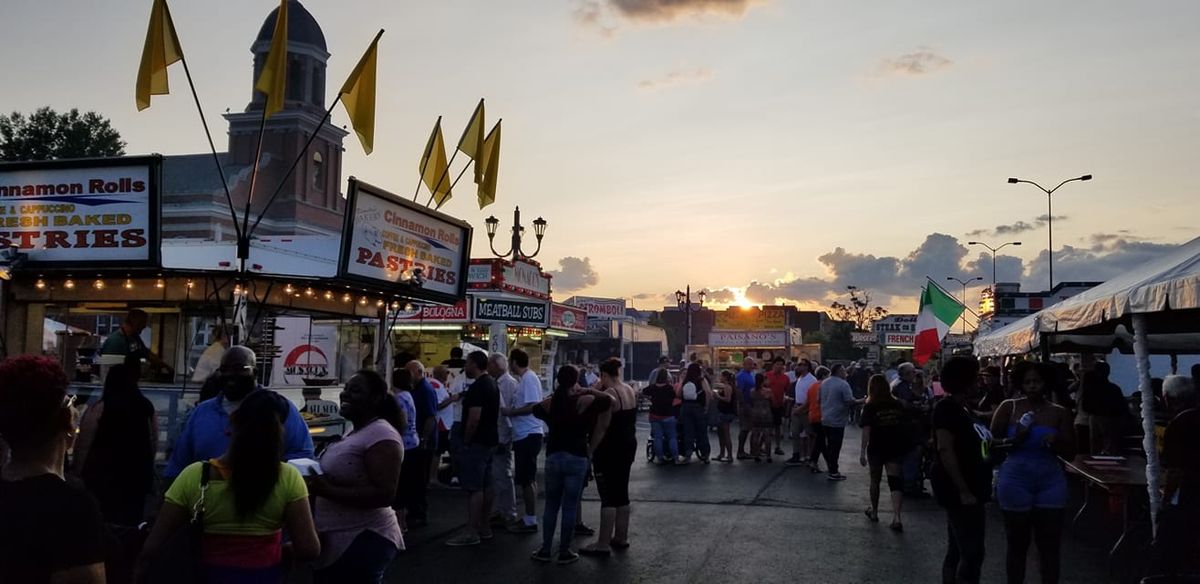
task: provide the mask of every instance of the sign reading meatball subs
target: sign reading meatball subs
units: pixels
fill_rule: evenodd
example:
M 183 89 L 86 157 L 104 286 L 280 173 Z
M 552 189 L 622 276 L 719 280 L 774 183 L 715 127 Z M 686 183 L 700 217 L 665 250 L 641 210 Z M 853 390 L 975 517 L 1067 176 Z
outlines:
M 341 264 L 342 275 L 377 284 L 404 284 L 420 269 L 422 285 L 404 292 L 406 296 L 438 302 L 454 302 L 465 297 L 471 229 L 466 223 L 401 198 L 383 190 L 350 178 Z
M 26 254 L 29 262 L 51 266 L 85 262 L 89 264 L 119 263 L 123 265 L 156 262 L 158 257 L 157 219 L 158 157 L 0 164 L 0 247 L 13 247 Z

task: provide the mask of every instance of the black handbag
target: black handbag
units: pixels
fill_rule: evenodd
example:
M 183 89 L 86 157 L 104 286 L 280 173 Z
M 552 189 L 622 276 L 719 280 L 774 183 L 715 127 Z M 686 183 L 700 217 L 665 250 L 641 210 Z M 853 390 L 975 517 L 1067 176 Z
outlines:
M 202 467 L 200 483 L 200 496 L 191 511 L 191 516 L 187 525 L 171 536 L 161 550 L 151 562 L 144 581 L 148 584 L 194 584 L 202 581 L 201 558 L 201 548 L 204 525 L 203 520 L 206 495 L 210 474 L 210 463 L 204 462 Z

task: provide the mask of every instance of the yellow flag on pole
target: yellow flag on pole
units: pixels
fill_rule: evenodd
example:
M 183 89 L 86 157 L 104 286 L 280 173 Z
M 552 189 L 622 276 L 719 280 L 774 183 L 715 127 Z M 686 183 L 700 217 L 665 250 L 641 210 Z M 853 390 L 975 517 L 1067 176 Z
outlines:
M 423 181 L 430 190 L 436 203 L 440 206 L 451 198 L 450 183 L 447 179 L 448 166 L 440 123 L 441 117 L 439 116 L 428 141 L 421 160 L 419 170 Z
M 286 91 L 287 47 L 287 39 L 288 19 L 287 10 L 288 0 L 281 0 L 274 28 L 271 46 L 262 70 L 254 88 L 268 96 L 265 104 L 264 117 L 269 116 L 283 109 Z
M 495 202 L 500 153 L 501 135 L 501 121 L 497 122 L 484 141 L 482 158 L 476 162 L 477 167 L 482 164 L 483 168 L 483 179 L 478 186 L 477 193 L 480 209 Z
M 484 151 L 485 108 L 483 99 L 481 99 L 473 113 L 469 122 L 457 146 L 458 150 L 464 153 L 474 161 L 474 183 L 479 184 L 483 177 L 484 171 L 479 161 Z
M 173 23 L 165 0 L 154 0 L 147 33 L 137 77 L 135 92 L 137 109 L 141 111 L 151 106 L 151 95 L 164 95 L 169 93 L 167 67 L 182 59 L 182 53 Z
M 351 123 L 363 146 L 365 153 L 369 155 L 373 150 L 373 141 L 375 121 L 377 52 L 377 43 L 385 30 L 381 29 L 349 76 L 339 92 L 339 97 L 350 119 Z

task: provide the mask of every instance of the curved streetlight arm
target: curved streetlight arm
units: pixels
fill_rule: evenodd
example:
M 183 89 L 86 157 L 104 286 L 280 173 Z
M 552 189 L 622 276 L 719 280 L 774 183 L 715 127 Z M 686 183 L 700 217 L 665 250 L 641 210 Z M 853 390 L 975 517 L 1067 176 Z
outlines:
M 540 248 L 542 243 L 542 239 L 538 237 L 537 246 L 533 254 L 525 254 L 522 250 L 518 250 L 518 253 L 513 257 L 519 256 L 525 259 L 532 259 L 540 253 Z
M 493 254 L 501 258 L 507 257 L 515 251 L 511 248 L 509 251 L 502 254 L 496 251 L 494 244 L 494 235 L 489 235 L 489 246 Z

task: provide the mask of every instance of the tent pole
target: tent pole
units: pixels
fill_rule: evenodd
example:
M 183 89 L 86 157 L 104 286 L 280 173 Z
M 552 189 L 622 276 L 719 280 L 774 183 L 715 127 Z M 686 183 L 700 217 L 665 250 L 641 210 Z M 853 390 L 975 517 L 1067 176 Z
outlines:
M 1156 442 L 1154 408 L 1154 398 L 1151 378 L 1147 334 L 1147 325 L 1145 315 L 1136 313 L 1132 317 L 1134 340 L 1134 349 L 1139 377 L 1139 388 L 1142 396 L 1141 411 L 1144 435 L 1143 442 L 1147 463 L 1146 467 L 1147 485 L 1153 534 L 1157 532 L 1157 516 L 1161 503 L 1159 493 L 1159 477 L 1161 472 Z

